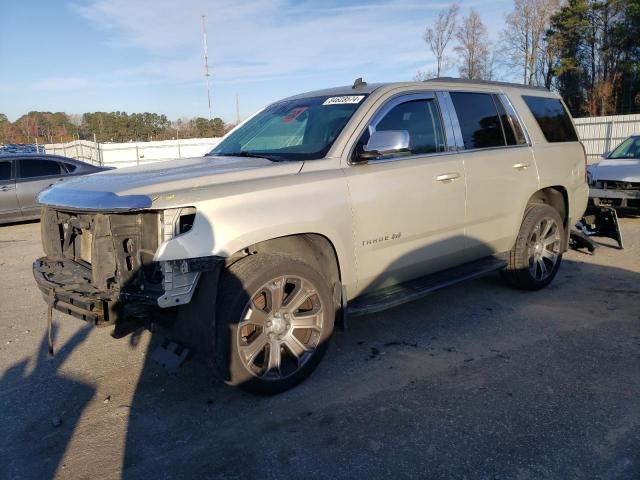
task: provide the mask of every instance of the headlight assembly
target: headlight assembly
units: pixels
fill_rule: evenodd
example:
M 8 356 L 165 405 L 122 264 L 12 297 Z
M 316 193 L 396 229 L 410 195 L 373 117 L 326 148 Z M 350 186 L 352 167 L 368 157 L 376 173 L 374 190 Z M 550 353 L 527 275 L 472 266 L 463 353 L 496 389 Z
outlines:
M 186 233 L 192 229 L 195 218 L 196 211 L 195 207 L 181 207 L 183 208 L 168 209 L 163 211 L 162 220 L 165 241 L 176 236 Z

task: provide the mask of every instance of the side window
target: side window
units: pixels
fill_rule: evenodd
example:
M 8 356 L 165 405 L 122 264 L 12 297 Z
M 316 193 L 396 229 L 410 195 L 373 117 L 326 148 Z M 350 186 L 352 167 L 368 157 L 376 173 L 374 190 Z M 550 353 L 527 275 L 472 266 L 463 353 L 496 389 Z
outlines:
M 494 98 L 500 117 L 504 131 L 507 145 L 518 145 L 527 144 L 526 139 L 523 131 L 521 125 L 509 106 L 509 113 L 506 109 L 502 99 L 495 95 Z
M 440 116 L 435 99 L 418 99 L 409 101 L 396 105 L 375 125 L 375 131 L 406 130 L 410 137 L 410 155 L 437 153 L 445 150 L 445 141 Z M 370 137 L 368 129 L 362 136 L 358 143 L 359 147 L 365 145 Z
M 0 164 L 0 181 L 4 181 L 11 180 L 12 176 L 12 168 L 11 161 L 1 161 Z
M 47 176 L 61 175 L 62 172 L 60 164 L 54 161 L 33 159 L 31 160 L 21 160 L 19 167 L 19 178 L 25 179 L 26 178 L 31 178 Z
M 63 162 L 62 164 L 64 169 L 67 171 L 62 173 L 68 173 L 70 174 L 74 172 L 77 168 L 77 166 L 73 164 Z
M 532 96 L 523 96 L 523 98 L 540 127 L 547 141 L 552 143 L 561 142 L 569 142 L 578 141 L 578 137 L 568 113 L 559 99 L 555 98 Z
M 505 146 L 505 141 L 499 116 L 492 95 L 481 93 L 451 92 L 450 95 L 455 108 L 462 133 L 465 149 L 472 149 Z

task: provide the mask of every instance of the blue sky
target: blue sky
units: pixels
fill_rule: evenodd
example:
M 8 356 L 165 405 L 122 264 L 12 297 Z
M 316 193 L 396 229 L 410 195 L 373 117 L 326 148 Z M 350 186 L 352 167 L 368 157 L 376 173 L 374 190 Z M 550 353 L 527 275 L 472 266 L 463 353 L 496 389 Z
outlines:
M 276 0 L 0 0 L 0 111 L 13 120 L 31 110 L 81 112 L 98 110 L 165 113 L 170 118 L 207 116 L 207 103 L 202 62 L 201 14 L 207 14 L 207 21 L 214 116 L 220 116 L 227 121 L 235 121 L 235 98 L 238 93 L 242 118 L 268 103 L 288 95 L 329 86 L 349 84 L 359 75 L 371 82 L 412 79 L 417 70 L 433 69 L 433 59 L 422 39 L 422 31 L 449 2 L 416 0 L 337 0 L 315 1 Z M 504 16 L 512 6 L 512 0 L 468 0 L 459 2 L 464 16 L 472 6 L 480 12 L 493 40 L 497 40 Z

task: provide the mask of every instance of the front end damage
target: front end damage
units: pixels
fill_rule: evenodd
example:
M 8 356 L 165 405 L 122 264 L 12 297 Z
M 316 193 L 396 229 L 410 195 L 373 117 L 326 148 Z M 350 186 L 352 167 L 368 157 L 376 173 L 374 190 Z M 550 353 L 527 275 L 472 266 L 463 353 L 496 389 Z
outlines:
M 96 212 L 77 212 L 45 206 L 42 212 L 41 222 L 42 238 L 45 255 L 34 262 L 33 271 L 36 282 L 47 300 L 52 301 L 52 308 L 99 326 L 114 326 L 113 336 L 119 338 L 143 326 L 149 327 L 153 323 L 170 325 L 175 315 L 175 306 L 189 304 L 202 271 L 214 269 L 219 260 L 213 257 L 159 262 L 154 260 L 157 249 L 163 242 L 190 231 L 196 211 L 192 208 L 180 208 L 167 210 L 108 213 Z

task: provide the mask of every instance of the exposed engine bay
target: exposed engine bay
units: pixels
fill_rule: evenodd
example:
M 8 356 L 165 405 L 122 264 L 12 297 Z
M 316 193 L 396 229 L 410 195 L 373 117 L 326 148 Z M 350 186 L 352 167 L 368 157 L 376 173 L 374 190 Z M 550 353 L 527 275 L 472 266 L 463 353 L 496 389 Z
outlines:
M 40 290 L 48 297 L 53 292 L 55 309 L 100 326 L 115 325 L 114 336 L 124 336 L 143 322 L 155 321 L 171 315 L 169 307 L 189 303 L 201 271 L 209 268 L 211 262 L 204 262 L 200 259 L 160 262 L 154 261 L 154 255 L 163 241 L 186 232 L 191 228 L 195 212 L 188 208 L 170 210 L 108 213 L 76 212 L 44 208 L 41 220 L 41 230 L 45 256 L 35 261 L 33 271 Z

